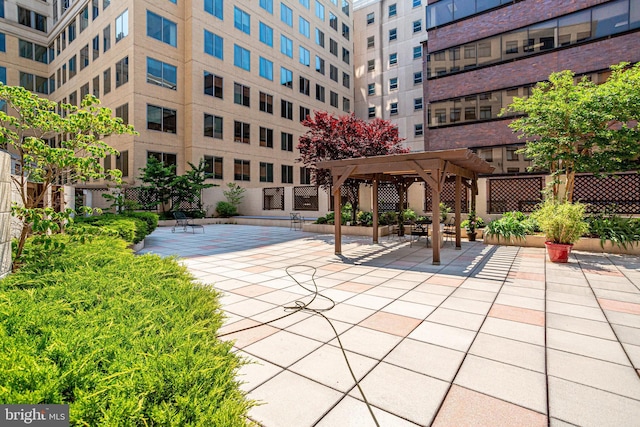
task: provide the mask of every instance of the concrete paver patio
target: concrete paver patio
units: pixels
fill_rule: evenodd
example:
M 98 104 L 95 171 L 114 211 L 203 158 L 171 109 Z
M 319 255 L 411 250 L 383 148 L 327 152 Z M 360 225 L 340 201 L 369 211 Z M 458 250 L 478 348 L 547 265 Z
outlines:
M 171 233 L 170 228 L 160 228 L 147 238 L 145 252 L 179 256 L 196 278 L 222 292 L 222 305 L 228 319 L 219 333 L 227 333 L 281 317 L 295 301 L 311 302 L 312 294 L 295 282 L 313 289 L 312 266 L 320 294 L 335 300 L 335 307 L 323 313 L 335 327 L 356 376 L 381 426 L 635 426 L 640 421 L 640 261 L 639 257 L 574 252 L 568 265 L 547 262 L 544 249 L 491 246 L 463 241 L 461 251 L 446 245 L 441 253 L 441 266 L 431 265 L 431 251 L 421 244 L 411 246 L 404 240 L 382 238 L 375 246 L 369 238 L 344 236 L 342 257 L 333 254 L 333 237 L 274 227 L 230 225 L 207 225 L 204 234 Z M 250 411 L 251 419 L 266 427 L 345 426 L 371 426 L 375 425 L 349 372 L 331 325 L 317 314 L 299 311 L 268 325 L 225 336 L 235 341 L 236 352 L 254 363 L 243 366 L 238 377 L 249 397 L 263 403 Z M 309 307 L 322 310 L 332 303 L 318 296 Z

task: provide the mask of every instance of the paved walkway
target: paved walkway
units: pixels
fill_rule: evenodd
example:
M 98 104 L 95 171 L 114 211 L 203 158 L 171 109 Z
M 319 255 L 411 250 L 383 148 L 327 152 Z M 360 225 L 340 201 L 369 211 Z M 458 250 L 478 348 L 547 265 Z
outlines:
M 170 228 L 157 229 L 148 239 L 145 251 L 182 257 L 191 272 L 201 281 L 223 291 L 222 303 L 228 318 L 220 333 L 230 332 L 283 316 L 294 301 L 310 302 L 312 295 L 286 274 L 287 266 L 295 279 L 311 289 L 311 267 L 316 268 L 315 279 L 321 295 L 331 298 L 337 305 L 325 313 L 339 334 L 349 360 L 381 426 L 640 426 L 640 258 L 629 256 L 573 253 L 569 265 L 547 263 L 543 249 L 491 246 L 463 241 L 461 251 L 445 245 L 439 266 L 431 265 L 431 250 L 420 244 L 383 238 L 378 246 L 369 239 L 345 236 L 341 258 L 333 254 L 333 237 L 274 227 L 209 225 L 203 234 L 171 233 Z M 266 427 L 330 427 L 375 425 L 351 377 L 328 321 L 305 311 L 297 313 L 268 325 L 227 336 L 241 355 L 257 363 L 243 366 L 239 377 L 250 398 L 264 403 L 251 409 L 251 418 Z M 331 302 L 318 296 L 311 304 L 311 308 L 327 308 Z

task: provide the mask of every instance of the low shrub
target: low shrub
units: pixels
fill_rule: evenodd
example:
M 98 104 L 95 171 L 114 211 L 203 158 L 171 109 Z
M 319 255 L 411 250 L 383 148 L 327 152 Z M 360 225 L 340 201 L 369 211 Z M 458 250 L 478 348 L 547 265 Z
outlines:
M 359 211 L 357 214 L 356 219 L 358 225 L 365 226 L 372 226 L 373 224 L 373 216 L 372 212 Z
M 71 225 L 67 227 L 67 233 L 74 235 L 96 235 L 117 236 L 130 243 L 137 243 L 143 240 L 149 234 L 147 222 L 148 221 L 127 215 L 117 215 L 109 213 L 87 217 L 77 217 Z
M 69 404 L 71 425 L 100 425 L 245 426 L 247 411 L 251 404 L 239 389 L 234 376 L 242 362 L 231 351 L 232 343 L 216 340 L 216 332 L 223 322 L 216 291 L 192 283 L 192 277 L 175 260 L 152 255 L 134 256 L 120 239 L 98 237 L 86 244 L 70 241 L 69 236 L 52 236 L 66 244 L 50 263 L 51 267 L 45 272 L 28 262 L 16 273 L 0 281 L 0 399 L 2 403 Z
M 147 225 L 147 233 L 150 234 L 157 228 L 159 218 L 158 214 L 151 212 L 126 212 L 121 214 L 122 216 L 136 218 L 145 221 Z
M 229 218 L 229 217 L 237 215 L 237 208 L 232 204 L 228 202 L 224 201 L 219 201 L 216 206 L 216 211 L 218 216 L 225 218 Z
M 612 213 L 601 213 L 588 216 L 586 220 L 589 226 L 589 233 L 590 237 L 599 238 L 602 247 L 607 240 L 615 245 L 626 249 L 628 245 L 637 244 L 640 240 L 640 218 L 625 218 Z
M 547 199 L 544 203 L 540 204 L 531 216 L 538 224 L 541 229 L 545 234 L 546 241 L 563 244 L 572 244 L 579 240 L 589 229 L 588 225 L 584 219 L 585 205 L 579 203 L 559 202 L 553 199 Z
M 315 222 L 315 224 L 327 224 L 327 218 L 323 216 L 320 217 L 319 216 Z
M 382 225 L 393 225 L 397 224 L 397 213 L 393 211 L 389 211 L 387 212 L 381 213 L 379 217 L 379 224 Z
M 508 212 L 503 214 L 502 218 L 490 222 L 486 225 L 485 235 L 490 236 L 495 236 L 498 240 L 502 239 L 506 240 L 517 239 L 524 239 L 525 235 L 535 233 L 538 229 L 536 222 L 521 212 L 514 211 L 512 212 Z

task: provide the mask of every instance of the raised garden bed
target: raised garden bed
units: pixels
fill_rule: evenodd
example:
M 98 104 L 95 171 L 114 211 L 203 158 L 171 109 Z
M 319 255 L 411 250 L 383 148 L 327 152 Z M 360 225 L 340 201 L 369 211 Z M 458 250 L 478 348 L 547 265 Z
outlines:
M 593 252 L 603 253 L 622 254 L 640 255 L 640 244 L 627 245 L 626 248 L 615 245 L 608 241 L 605 244 L 603 248 L 600 243 L 600 239 L 594 238 L 580 238 L 580 240 L 573 245 L 573 250 Z M 484 236 L 484 244 L 500 245 L 544 248 L 545 236 L 541 235 L 528 235 L 523 239 L 511 239 L 507 240 L 493 236 Z

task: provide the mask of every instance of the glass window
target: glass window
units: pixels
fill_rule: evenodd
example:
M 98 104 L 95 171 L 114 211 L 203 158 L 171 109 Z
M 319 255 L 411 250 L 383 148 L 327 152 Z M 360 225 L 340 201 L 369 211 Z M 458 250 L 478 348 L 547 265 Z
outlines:
M 115 116 L 122 119 L 124 125 L 129 123 L 129 118 L 128 103 L 126 103 L 116 108 L 115 112 Z
M 95 20 L 99 15 L 99 0 L 92 0 L 92 20 Z M 56 11 L 57 7 L 54 7 L 54 13 L 58 12 Z
M 453 21 L 453 0 L 441 0 L 441 1 L 431 4 L 427 6 L 427 28 L 431 28 L 442 25 L 449 22 Z
M 261 42 L 271 47 L 273 46 L 273 29 L 269 26 L 265 24 L 262 22 L 260 22 L 259 27 L 259 38 Z
M 423 98 L 421 97 L 419 98 L 415 98 L 414 101 L 414 111 L 419 111 L 423 109 Z
M 250 34 L 250 15 L 238 7 L 234 6 L 234 27 L 247 34 Z
M 300 122 L 301 122 L 308 119 L 307 118 L 310 116 L 310 109 L 306 107 L 302 106 L 300 106 L 299 109 L 299 116 Z
M 393 115 L 397 115 L 398 113 L 398 102 L 393 102 L 391 103 L 390 104 L 390 114 Z
M 423 135 L 424 131 L 423 130 L 423 124 L 421 123 L 419 124 L 415 124 L 414 127 L 414 136 L 419 136 Z
M 349 113 L 350 113 L 350 99 L 345 97 L 343 97 L 343 111 Z
M 388 16 L 391 17 L 396 16 L 397 14 L 397 6 L 394 2 L 394 4 L 388 6 Z
M 325 102 L 325 87 L 318 84 L 316 84 L 316 100 L 323 102 Z
M 342 60 L 347 64 L 351 63 L 350 62 L 350 51 L 347 49 L 343 47 L 342 50 Z
M 317 28 L 315 30 L 315 38 L 316 44 L 324 48 L 325 46 L 325 37 L 323 32 Z
M 273 81 L 273 62 L 266 59 L 262 57 L 259 57 L 259 72 L 260 76 L 268 80 Z
M 98 98 L 100 97 L 100 79 L 99 75 L 93 78 L 92 87 L 92 92 L 95 97 Z
M 268 13 L 273 14 L 273 0 L 260 0 L 259 4 L 261 8 L 267 11 Z
M 219 116 L 216 116 L 205 113 L 204 116 L 204 136 L 219 139 L 223 139 L 223 118 Z
M 375 21 L 375 13 L 373 12 L 367 14 L 366 19 L 367 25 L 373 24 Z
M 421 25 L 421 20 L 415 20 L 417 21 L 413 21 L 413 31 L 414 33 L 419 32 L 422 30 Z
M 348 17 L 350 14 L 350 4 L 348 0 L 342 0 L 342 12 L 346 14 Z
M 375 95 L 375 84 L 373 83 L 369 83 L 367 87 L 368 88 L 367 93 L 369 95 Z
M 299 81 L 299 92 L 305 95 L 309 96 L 310 94 L 310 80 L 302 76 L 300 76 Z
M 338 94 L 332 91 L 330 91 L 330 105 L 333 107 L 338 108 L 339 105 Z
M 338 78 L 339 74 L 338 68 L 333 65 L 334 64 L 330 64 L 330 79 L 336 82 L 338 82 L 339 76 Z
M 292 152 L 293 150 L 293 135 L 289 133 L 283 132 L 281 132 L 281 150 L 283 151 L 287 151 Z
M 111 44 L 110 33 L 110 25 L 107 25 L 103 30 L 103 52 L 107 52 L 110 48 Z
M 222 20 L 223 20 L 223 0 L 204 0 L 204 10 L 208 13 Z
M 376 116 L 376 107 L 374 106 L 368 108 L 368 118 L 375 118 Z
M 99 57 L 100 51 L 100 40 L 99 36 L 95 36 L 92 40 L 92 57 L 94 61 Z
M 76 75 L 77 71 L 77 57 L 78 56 L 74 55 L 69 59 L 69 79 L 73 78 Z
M 240 105 L 247 106 L 245 107 L 250 107 L 250 87 L 244 85 L 239 83 L 234 83 L 234 103 Z
M 375 46 L 375 37 L 373 36 L 371 36 L 367 38 L 367 48 L 374 48 Z
M 337 31 L 338 27 L 338 19 L 336 15 L 335 15 L 331 12 L 329 12 L 329 23 L 330 27 Z
M 281 180 L 283 184 L 293 184 L 293 166 L 287 165 L 281 165 Z
M 204 158 L 206 175 L 207 173 L 208 178 L 219 179 L 223 179 L 223 157 L 209 156 L 205 155 Z
M 417 59 L 422 57 L 422 46 L 415 46 L 413 49 L 413 59 Z
M 260 111 L 265 112 L 271 114 L 273 114 L 273 95 L 267 94 L 263 92 L 260 92 L 260 105 L 259 107 Z
M 23 58 L 31 59 L 32 61 L 33 57 L 33 43 L 23 40 L 19 39 L 19 56 Z
M 234 159 L 234 180 L 239 181 L 250 181 L 250 161 L 238 159 Z
M 247 71 L 250 71 L 250 51 L 238 45 L 234 44 L 234 65 Z
M 349 40 L 350 38 L 350 28 L 347 24 L 343 23 L 342 24 L 342 35 L 345 39 Z
M 116 71 L 116 88 L 117 88 L 128 82 L 129 74 L 129 70 L 128 66 L 129 62 L 127 56 L 116 63 L 115 67 Z
M 69 24 L 68 29 L 68 39 L 70 45 L 75 39 L 76 37 L 76 23 L 75 19 Z
M 87 28 L 89 20 L 88 6 L 85 6 L 80 12 L 79 16 L 80 20 L 80 32 L 81 32 Z
M 103 72 L 103 76 L 104 94 L 108 94 L 111 90 L 111 69 L 109 68 Z
M 391 53 L 389 56 L 389 65 L 392 66 L 397 65 L 397 53 Z
M 389 41 L 393 41 L 397 39 L 397 29 L 395 28 L 389 30 Z
M 413 77 L 414 83 L 414 85 L 423 83 L 422 82 L 422 73 L 421 71 L 419 72 L 415 72 Z
M 177 67 L 149 57 L 147 59 L 147 82 L 156 85 L 174 90 L 177 88 Z
M 309 21 L 308 21 L 301 16 L 299 18 L 299 33 L 308 38 L 310 37 L 310 25 Z
M 287 37 L 283 35 L 281 35 L 281 53 L 282 53 L 287 56 L 293 58 L 293 41 Z
M 293 26 L 293 16 L 292 9 L 287 6 L 283 3 L 281 3 L 281 21 L 285 23 L 287 25 L 291 27 Z
M 147 129 L 159 131 L 176 134 L 177 115 L 176 110 L 174 110 L 158 106 L 147 104 Z
M 299 3 L 303 6 L 308 9 L 310 8 L 310 4 L 309 0 L 299 0 Z
M 234 142 L 239 142 L 247 144 L 250 144 L 250 124 L 243 122 L 234 120 Z
M 336 56 L 337 58 L 338 54 L 338 43 L 334 40 L 331 37 L 330 39 L 330 53 Z
M 592 33 L 595 38 L 603 37 L 625 31 L 629 28 L 629 1 L 625 0 L 618 0 L 593 8 L 592 13 Z
M 204 94 L 216 97 L 222 99 L 223 97 L 223 78 L 208 72 L 204 70 Z
M 325 63 L 324 59 L 323 59 L 318 56 L 316 56 L 316 71 L 322 74 L 323 76 L 325 73 Z
M 306 167 L 300 167 L 300 184 L 303 185 L 310 185 L 311 183 L 311 169 Z
M 89 49 L 88 45 L 85 45 L 80 51 L 80 70 L 84 69 L 86 67 L 89 65 Z
M 396 77 L 389 79 L 389 89 L 392 90 L 397 90 L 398 88 L 398 78 Z
M 284 67 L 281 67 L 280 71 L 281 79 L 281 85 L 288 88 L 292 88 L 293 86 L 293 75 L 292 71 Z
M 153 38 L 175 47 L 177 46 L 177 24 L 165 18 L 150 11 L 147 11 L 147 35 Z
M 128 35 L 129 28 L 128 19 L 128 10 L 125 10 L 122 14 L 117 17 L 115 21 L 116 35 L 116 43 Z
M 315 0 L 315 13 L 318 18 L 323 21 L 325 20 L 325 9 L 324 5 L 317 0 Z
M 345 88 L 350 88 L 350 75 L 347 73 L 343 72 L 342 75 L 342 83 Z
M 260 146 L 268 148 L 273 148 L 273 129 L 262 127 L 260 127 Z
M 306 66 L 310 66 L 310 51 L 302 46 L 300 46 L 299 49 L 300 63 Z
M 558 46 L 565 46 L 574 44 L 591 39 L 591 10 L 586 10 L 562 17 L 558 19 Z
M 273 182 L 273 164 L 271 163 L 260 162 L 260 182 Z

